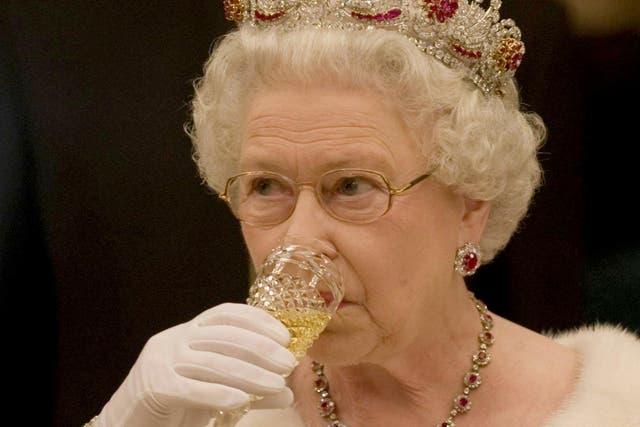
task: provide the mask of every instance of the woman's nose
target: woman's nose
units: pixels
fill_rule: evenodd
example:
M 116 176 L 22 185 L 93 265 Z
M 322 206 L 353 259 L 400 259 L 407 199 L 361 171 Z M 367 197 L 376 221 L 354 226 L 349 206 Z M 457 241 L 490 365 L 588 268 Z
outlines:
M 284 237 L 284 244 L 293 244 L 306 245 L 332 259 L 337 256 L 337 251 L 334 245 L 331 243 L 329 226 L 333 219 L 323 208 L 318 201 L 312 188 L 302 188 L 299 194 L 294 211 L 287 221 L 288 225 L 287 231 Z

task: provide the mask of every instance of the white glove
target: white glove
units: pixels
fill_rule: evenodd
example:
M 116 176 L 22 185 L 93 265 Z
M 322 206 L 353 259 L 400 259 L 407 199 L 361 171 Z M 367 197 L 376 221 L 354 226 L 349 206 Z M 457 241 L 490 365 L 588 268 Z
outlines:
M 125 380 L 99 414 L 96 425 L 103 427 L 141 427 L 205 426 L 219 410 L 226 411 L 248 405 L 251 395 L 264 397 L 252 403 L 253 408 L 284 408 L 292 404 L 293 396 L 284 379 L 296 366 L 296 359 L 286 348 L 290 338 L 288 331 L 280 322 L 263 310 L 243 304 L 225 303 L 207 310 L 190 321 L 161 332 L 149 339 Z

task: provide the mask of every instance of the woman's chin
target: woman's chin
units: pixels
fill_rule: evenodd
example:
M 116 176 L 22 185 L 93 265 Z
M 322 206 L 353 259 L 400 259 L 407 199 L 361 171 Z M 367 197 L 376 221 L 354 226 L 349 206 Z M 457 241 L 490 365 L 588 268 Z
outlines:
M 316 341 L 307 353 L 308 357 L 322 364 L 343 365 L 353 365 L 359 363 L 364 355 L 368 353 L 369 346 L 364 342 L 359 343 L 357 338 L 350 335 L 332 331 L 325 331 Z

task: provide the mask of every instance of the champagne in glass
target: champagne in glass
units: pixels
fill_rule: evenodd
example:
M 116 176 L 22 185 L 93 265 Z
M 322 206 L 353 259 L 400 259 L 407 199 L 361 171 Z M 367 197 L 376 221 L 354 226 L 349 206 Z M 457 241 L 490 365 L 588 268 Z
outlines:
M 290 332 L 291 340 L 288 347 L 298 359 L 302 357 L 325 328 L 341 302 L 344 293 L 340 273 L 334 263 L 326 256 L 306 246 L 289 244 L 275 248 L 265 261 L 249 291 L 248 304 L 261 308 L 270 313 L 284 324 Z
M 298 360 L 303 357 L 328 324 L 343 298 L 344 292 L 341 275 L 335 264 L 325 255 L 307 246 L 299 244 L 287 244 L 273 249 L 263 264 L 249 290 L 248 304 L 265 310 L 282 322 L 289 331 L 291 337 L 288 348 Z M 216 427 L 233 427 L 251 407 L 249 406 L 231 411 L 219 411 L 215 424 Z M 253 401 L 260 399 L 260 396 L 252 396 Z

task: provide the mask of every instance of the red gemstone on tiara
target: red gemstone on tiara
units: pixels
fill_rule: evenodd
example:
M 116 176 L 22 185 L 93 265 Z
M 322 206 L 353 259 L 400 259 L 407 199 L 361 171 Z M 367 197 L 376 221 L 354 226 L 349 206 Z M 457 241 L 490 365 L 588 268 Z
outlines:
M 476 51 L 474 52 L 464 48 L 461 46 L 456 44 L 452 44 L 452 47 L 461 55 L 470 58 L 474 59 L 478 59 L 482 57 L 482 52 L 480 51 Z
M 384 13 L 370 14 L 366 14 L 358 12 L 351 12 L 351 16 L 357 19 L 362 20 L 381 22 L 387 21 L 395 18 L 401 15 L 402 11 L 399 9 L 392 9 Z
M 265 14 L 261 12 L 257 11 L 254 14 L 256 19 L 267 22 L 275 20 L 280 18 L 285 15 L 285 12 L 279 12 L 272 14 Z
M 427 15 L 430 19 L 434 19 L 441 23 L 444 22 L 455 14 L 458 8 L 458 4 L 457 0 L 425 0 L 425 7 L 427 11 Z
M 497 69 L 503 71 L 515 71 L 522 61 L 524 52 L 524 46 L 522 42 L 514 38 L 509 37 L 500 40 L 493 56 Z
M 230 21 L 243 22 L 244 7 L 243 3 L 239 0 L 223 0 L 223 5 L 225 13 L 225 18 Z

